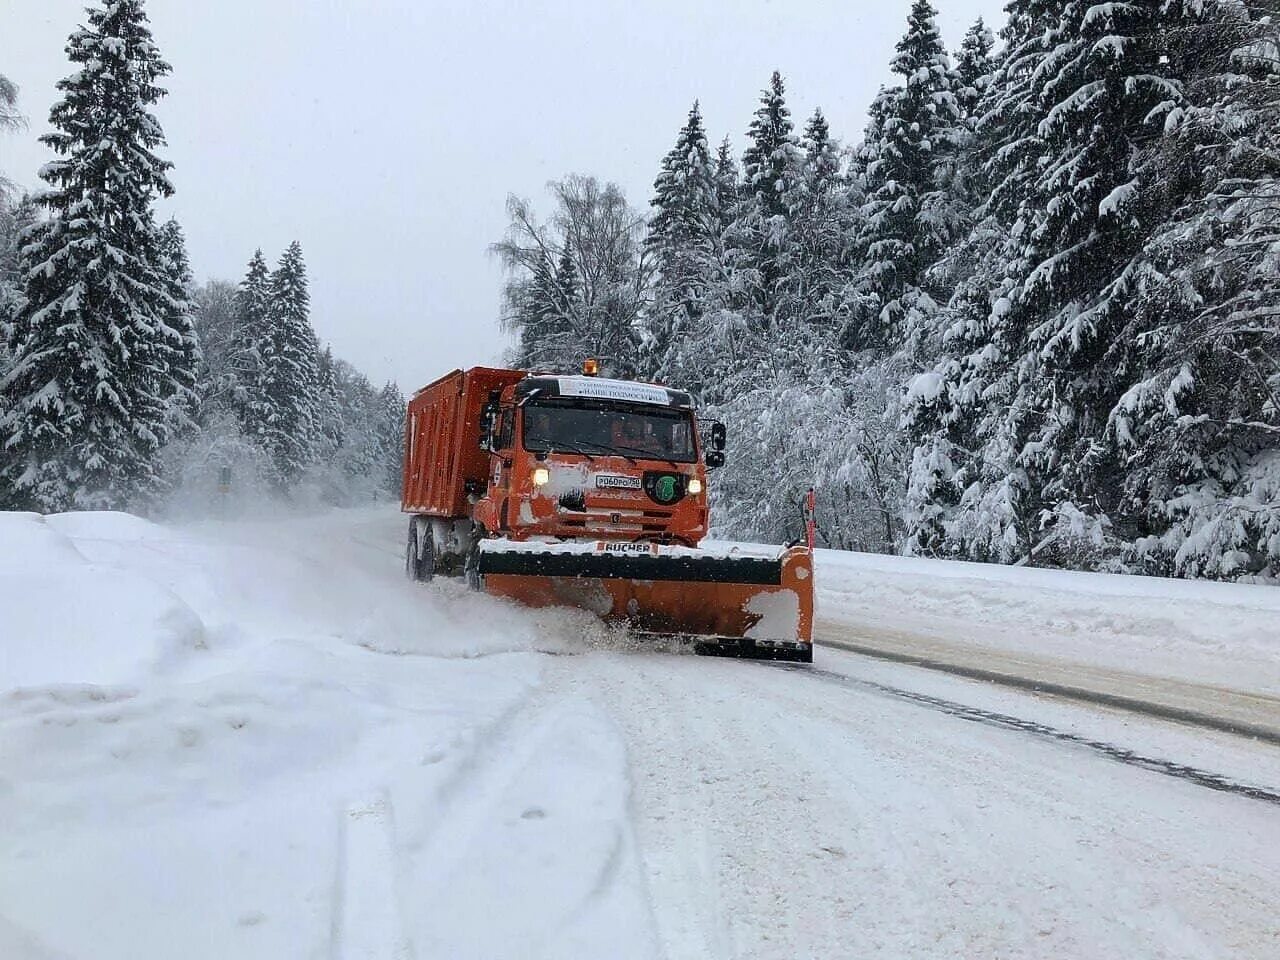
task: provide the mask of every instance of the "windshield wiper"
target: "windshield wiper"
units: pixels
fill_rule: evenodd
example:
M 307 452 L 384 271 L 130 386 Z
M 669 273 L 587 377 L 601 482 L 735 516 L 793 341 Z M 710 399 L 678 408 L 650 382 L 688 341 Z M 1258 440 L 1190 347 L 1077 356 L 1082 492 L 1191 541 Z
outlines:
M 611 448 L 614 451 L 621 453 L 634 463 L 635 459 L 623 451 L 629 451 L 644 459 L 657 460 L 668 463 L 675 469 L 679 469 L 675 461 L 669 458 L 656 453 L 635 447 L 619 445 L 614 444 Z
M 586 456 L 589 460 L 594 461 L 595 457 L 587 450 L 582 448 L 581 443 L 577 442 L 559 442 L 561 443 L 551 445 L 550 453 L 555 453 L 557 446 L 566 448 L 569 450 Z

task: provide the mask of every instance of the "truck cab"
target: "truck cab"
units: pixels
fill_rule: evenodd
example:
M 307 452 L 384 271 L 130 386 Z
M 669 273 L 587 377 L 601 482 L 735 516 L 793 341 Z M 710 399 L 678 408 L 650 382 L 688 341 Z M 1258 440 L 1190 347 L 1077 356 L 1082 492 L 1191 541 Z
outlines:
M 706 467 L 723 462 L 723 426 L 713 425 L 710 450 L 704 450 L 690 394 L 658 385 L 581 375 L 563 376 L 533 374 L 492 393 L 484 411 L 483 444 L 490 456 L 490 468 L 483 492 L 476 501 L 471 516 L 484 529 L 515 541 L 537 538 L 614 540 L 695 546 L 707 533 Z

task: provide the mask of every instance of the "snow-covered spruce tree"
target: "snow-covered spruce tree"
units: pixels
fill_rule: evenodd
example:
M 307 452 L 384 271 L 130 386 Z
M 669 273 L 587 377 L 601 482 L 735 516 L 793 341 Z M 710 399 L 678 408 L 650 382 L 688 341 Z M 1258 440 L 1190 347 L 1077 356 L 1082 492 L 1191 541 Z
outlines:
M 652 296 L 645 318 L 645 345 L 641 364 L 645 373 L 662 381 L 678 381 L 684 388 L 697 390 L 696 371 L 685 369 L 682 360 L 684 343 L 698 324 L 705 309 L 710 274 L 719 243 L 720 221 L 715 168 L 710 155 L 699 107 L 695 102 L 672 150 L 666 156 L 654 185 L 653 210 L 645 243 L 652 256 L 656 273 Z
M 987 197 L 967 238 L 949 249 L 933 274 L 953 277 L 954 291 L 936 326 L 942 333 L 937 363 L 909 385 L 904 415 L 914 450 L 906 500 L 907 548 L 910 552 L 1009 562 L 1028 557 L 1043 504 L 1014 458 L 1029 437 L 1025 419 L 1012 416 L 1021 389 L 1016 360 L 1024 354 L 1028 318 L 1011 309 L 1011 297 L 1029 268 L 1026 258 L 1030 222 L 1021 218 L 1045 201 L 1041 190 L 1047 150 L 1039 124 L 1043 114 L 1034 85 L 1052 48 L 1048 39 L 1056 20 L 1055 3 L 1025 0 L 1008 5 L 1008 20 L 1001 33 L 1004 46 L 976 111 L 976 119 L 960 159 L 960 186 L 973 193 L 975 183 Z
M 1041 114 L 1038 131 L 1046 146 L 1037 191 L 1026 196 L 1019 211 L 1027 271 L 1010 299 L 1015 323 L 1028 332 L 1013 373 L 1018 385 L 998 433 L 1022 440 L 1015 464 L 1026 476 L 1040 509 L 1038 542 L 1025 546 L 1050 561 L 1080 563 L 1079 549 L 1102 552 L 1104 539 L 1116 532 L 1126 538 L 1139 531 L 1116 529 L 1125 465 L 1100 440 L 1132 368 L 1126 357 L 1130 345 L 1117 337 L 1127 321 L 1128 297 L 1114 284 L 1125 276 L 1153 230 L 1168 214 L 1167 200 L 1150 163 L 1168 115 L 1185 101 L 1181 85 L 1160 62 L 1165 35 L 1183 20 L 1169 5 L 1095 5 L 1076 0 L 1063 5 L 1045 40 L 1049 51 L 1030 84 Z
M 956 96 L 961 118 L 970 127 L 977 121 L 978 109 L 995 67 L 992 54 L 995 44 L 994 35 L 980 16 L 965 34 L 956 57 Z
M 389 382 L 378 393 L 374 431 L 379 457 L 377 472 L 381 474 L 383 490 L 387 496 L 400 496 L 402 483 L 405 425 L 407 406 L 404 396 L 394 382 Z
M 714 163 L 714 179 L 717 211 L 719 219 L 719 233 L 721 237 L 733 221 L 742 189 L 739 169 L 732 152 L 730 138 L 726 135 L 718 146 Z
M 726 258 L 733 277 L 734 306 L 739 307 L 749 327 L 761 334 L 773 324 L 779 295 L 779 283 L 791 266 L 793 250 L 786 196 L 802 178 L 803 158 L 785 99 L 785 85 L 779 72 L 774 71 L 748 130 L 749 144 L 744 154 L 742 195 L 726 240 Z
M 271 275 L 261 249 L 256 249 L 249 262 L 245 275 L 237 289 L 235 301 L 235 319 L 228 345 L 224 375 L 227 380 L 225 392 L 243 433 L 262 445 L 266 444 L 270 407 L 263 389 L 263 348 L 271 329 Z
M 995 77 L 1003 98 L 982 120 L 1004 120 L 989 167 L 996 185 L 989 208 L 1009 233 L 1002 277 L 995 271 L 987 284 L 988 312 L 976 297 L 946 394 L 973 409 L 975 447 L 951 533 L 969 555 L 1087 565 L 1111 562 L 1125 545 L 1154 571 L 1217 576 L 1274 575 L 1273 473 L 1275 337 L 1265 304 L 1274 296 L 1274 141 L 1274 119 L 1253 111 L 1276 96 L 1264 65 L 1242 68 L 1242 51 L 1270 28 L 1235 4 L 1064 6 L 1051 17 L 1010 22 L 1023 30 Z
M 296 240 L 287 248 L 271 278 L 266 332 L 259 345 L 259 375 L 253 403 L 261 405 L 262 415 L 260 436 L 274 463 L 276 483 L 283 489 L 290 488 L 313 458 L 316 442 L 318 395 L 317 359 L 318 343 L 309 318 L 310 300 L 305 266 L 300 245 Z
M 159 259 L 162 277 L 173 306 L 166 318 L 166 324 L 177 334 L 178 342 L 163 344 L 169 355 L 165 362 L 177 388 L 169 404 L 170 432 L 175 435 L 193 429 L 198 413 L 197 379 L 201 352 L 192 317 L 191 291 L 194 282 L 182 227 L 175 218 L 171 218 L 161 226 L 159 233 Z
M 842 177 L 839 147 L 830 134 L 826 118 L 817 110 L 809 121 L 800 142 L 803 154 L 800 178 L 789 184 L 785 200 L 791 240 L 791 257 L 786 274 L 780 278 L 778 316 L 782 328 L 794 334 L 792 363 L 798 367 L 819 365 L 838 377 L 855 304 L 854 273 L 848 254 L 848 237 L 856 232 L 858 207 L 850 202 L 861 195 Z
M 1164 194 L 1172 213 L 1102 295 L 1121 301 L 1116 333 L 1100 363 L 1120 368 L 1115 390 L 1124 389 L 1110 410 L 1104 441 L 1123 467 L 1123 484 L 1115 524 L 1128 543 L 1131 555 L 1146 571 L 1190 576 L 1280 578 L 1280 58 L 1280 23 L 1226 2 L 1185 4 L 1177 27 L 1162 36 L 1159 66 L 1180 77 L 1187 102 L 1166 117 L 1150 171 L 1143 171 L 1142 189 Z
M 577 271 L 572 252 L 566 244 L 553 263 L 550 250 L 533 265 L 531 275 L 509 285 L 507 292 L 511 326 L 519 330 L 519 342 L 512 361 L 516 366 L 527 369 L 557 370 L 566 368 L 576 351 L 575 322 L 580 316 L 580 295 Z
M 867 199 L 862 210 L 866 260 L 863 272 L 864 288 L 879 304 L 868 342 L 886 345 L 916 339 L 929 324 L 936 309 L 935 299 L 922 288 L 925 272 L 963 228 L 964 213 L 949 187 L 961 132 L 961 118 L 955 92 L 957 83 L 935 22 L 936 12 L 927 0 L 913 0 L 906 33 L 897 45 L 891 69 L 904 79 L 900 91 L 878 104 L 876 155 L 865 159 Z
M 20 239 L 28 228 L 36 222 L 36 205 L 28 194 L 15 199 L 0 188 L 0 380 L 3 380 L 10 363 L 11 351 L 10 342 L 14 332 L 14 324 L 23 302 L 23 288 L 20 269 Z M 5 394 L 0 391 L 0 418 L 5 408 Z
M 62 97 L 50 111 L 51 133 L 41 138 L 57 155 L 40 173 L 50 187 L 38 200 L 49 216 L 32 229 L 22 250 L 24 302 L 13 326 L 13 361 L 0 386 L 8 402 L 0 427 L 6 505 L 48 510 L 82 507 L 122 507 L 155 491 L 159 482 L 157 453 L 170 436 L 170 403 L 187 388 L 186 374 L 170 367 L 186 347 L 182 333 L 168 323 L 183 307 L 172 298 L 163 270 L 152 200 L 172 193 L 167 164 L 154 151 L 164 144 L 162 130 L 149 109 L 165 93 L 157 84 L 169 71 L 151 36 L 142 0 L 104 0 L 88 10 L 87 26 L 71 34 L 66 50 L 77 71 L 57 85 Z
M 345 442 L 345 429 L 342 417 L 342 407 L 337 378 L 337 373 L 331 347 L 327 344 L 317 359 L 317 439 L 316 452 L 318 459 L 330 461 Z

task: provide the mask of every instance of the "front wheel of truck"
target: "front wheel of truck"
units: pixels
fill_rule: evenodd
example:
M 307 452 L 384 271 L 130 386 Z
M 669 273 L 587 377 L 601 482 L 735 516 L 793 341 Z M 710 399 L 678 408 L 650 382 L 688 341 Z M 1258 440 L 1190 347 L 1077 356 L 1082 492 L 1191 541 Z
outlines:
M 484 590 L 483 577 L 479 570 L 480 544 L 483 537 L 483 531 L 477 527 L 471 543 L 465 555 L 463 570 L 465 581 L 470 589 L 478 592 Z

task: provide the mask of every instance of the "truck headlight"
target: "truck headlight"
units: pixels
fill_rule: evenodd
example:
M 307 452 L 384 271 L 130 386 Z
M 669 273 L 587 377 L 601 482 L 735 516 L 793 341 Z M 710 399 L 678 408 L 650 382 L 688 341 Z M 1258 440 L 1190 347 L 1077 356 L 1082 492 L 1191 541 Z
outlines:
M 538 467 L 534 469 L 532 476 L 532 481 L 534 485 L 540 487 L 546 485 L 549 481 L 550 477 L 548 468 L 543 467 Z
M 696 495 L 702 493 L 703 485 L 700 479 L 694 477 L 689 480 L 687 486 L 687 493 L 691 495 Z

